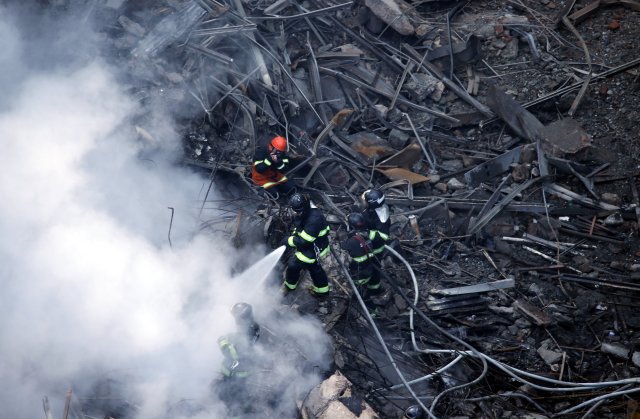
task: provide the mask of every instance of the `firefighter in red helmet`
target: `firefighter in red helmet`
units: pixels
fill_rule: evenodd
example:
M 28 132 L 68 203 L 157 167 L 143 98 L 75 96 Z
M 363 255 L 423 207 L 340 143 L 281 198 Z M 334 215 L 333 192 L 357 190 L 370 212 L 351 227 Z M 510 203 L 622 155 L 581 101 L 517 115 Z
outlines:
M 291 183 L 284 173 L 290 163 L 287 153 L 287 140 L 281 136 L 274 136 L 267 144 L 256 147 L 256 151 L 252 167 L 252 179 L 254 183 L 269 192 L 276 192 L 281 195 L 287 195 L 292 192 L 293 188 Z

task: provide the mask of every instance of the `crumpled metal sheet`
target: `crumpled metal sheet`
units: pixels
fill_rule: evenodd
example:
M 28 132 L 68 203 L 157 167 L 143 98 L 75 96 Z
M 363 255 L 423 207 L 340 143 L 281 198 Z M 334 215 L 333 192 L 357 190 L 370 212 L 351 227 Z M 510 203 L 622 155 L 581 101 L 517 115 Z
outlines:
M 402 168 L 389 168 L 391 169 L 379 170 L 379 171 L 389 178 L 393 180 L 407 180 L 411 185 L 424 182 L 429 181 L 430 178 L 413 172 L 409 170 Z
M 409 169 L 418 162 L 419 162 L 422 157 L 421 153 L 422 153 L 420 145 L 414 142 L 413 142 L 400 151 L 383 161 L 378 164 L 378 166 L 394 166 Z
M 396 151 L 388 145 L 386 141 L 374 134 L 369 132 L 361 132 L 347 136 L 351 143 L 351 148 L 363 158 L 367 164 L 372 164 L 385 158 L 393 154 Z

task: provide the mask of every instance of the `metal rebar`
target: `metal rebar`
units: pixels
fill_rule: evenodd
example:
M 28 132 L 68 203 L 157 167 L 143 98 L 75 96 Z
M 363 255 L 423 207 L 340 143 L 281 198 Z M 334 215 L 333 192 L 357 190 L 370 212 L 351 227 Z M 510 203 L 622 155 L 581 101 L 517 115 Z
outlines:
M 284 16 L 277 15 L 271 16 L 251 16 L 246 18 L 253 20 L 293 20 L 302 18 L 306 18 L 333 11 L 342 9 L 352 5 L 353 1 L 348 2 L 328 7 L 322 9 L 314 10 L 294 15 Z
M 70 388 L 67 392 L 65 402 L 64 410 L 63 414 L 62 419 L 68 419 L 68 414 L 69 414 L 71 399 L 72 395 L 72 391 Z
M 426 157 L 432 169 L 436 168 L 437 166 L 434 158 L 432 157 L 427 149 L 428 144 L 422 142 L 410 116 L 406 113 L 401 114 L 406 118 L 410 125 L 418 142 Z
M 171 215 L 169 227 L 168 232 L 168 239 L 170 246 L 170 248 L 172 248 L 172 244 L 170 234 L 171 234 L 172 226 L 174 215 L 174 209 L 173 207 L 169 207 L 167 208 L 171 210 Z

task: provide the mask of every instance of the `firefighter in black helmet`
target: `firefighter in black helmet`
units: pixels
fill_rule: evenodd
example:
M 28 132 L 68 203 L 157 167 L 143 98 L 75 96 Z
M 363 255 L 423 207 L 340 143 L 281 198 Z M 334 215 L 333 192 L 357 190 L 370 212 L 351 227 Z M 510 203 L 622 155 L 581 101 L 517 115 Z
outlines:
M 385 202 L 385 195 L 378 189 L 371 189 L 364 192 L 361 197 L 365 207 L 363 214 L 366 220 L 369 231 L 369 240 L 371 240 L 374 246 L 373 251 L 374 255 L 380 255 L 384 250 L 384 245 L 389 241 L 390 221 L 390 213 L 388 205 Z
M 378 189 L 371 189 L 366 191 L 361 195 L 361 199 L 366 207 L 362 213 L 366 221 L 368 232 L 368 240 L 371 242 L 373 271 L 378 275 L 381 268 L 381 260 L 384 256 L 385 246 L 389 241 L 390 237 L 390 213 L 388 205 L 385 202 L 385 195 Z M 379 280 L 370 282 L 369 290 L 369 294 L 381 294 L 383 291 Z
M 330 228 L 321 210 L 312 205 L 308 197 L 299 193 L 294 193 L 289 200 L 289 206 L 294 211 L 293 229 L 290 235 L 286 240 L 286 244 L 294 253 L 294 257 L 290 257 L 285 274 L 283 289 L 289 291 L 296 289 L 301 271 L 305 269 L 309 271 L 313 284 L 311 291 L 314 295 L 321 296 L 329 294 L 329 287 L 327 275 L 318 260 L 329 253 L 329 240 L 328 235 Z
M 235 320 L 239 333 L 243 333 L 252 343 L 256 342 L 260 336 L 260 326 L 255 322 L 251 304 L 240 302 L 233 305 L 231 312 Z
M 380 288 L 380 274 L 378 270 L 374 268 L 373 259 L 374 257 L 372 243 L 368 238 L 367 222 L 361 213 L 351 213 L 348 217 L 350 231 L 347 239 L 341 247 L 352 257 L 349 266 L 350 274 L 357 285 L 364 286 L 366 285 L 368 290 L 372 290 L 375 294 Z
M 420 406 L 414 405 L 409 407 L 405 410 L 405 411 L 403 415 L 403 419 L 424 419 L 425 415 L 423 410 Z
M 229 336 L 223 336 L 218 339 L 218 345 L 225 358 L 221 370 L 223 375 L 227 378 L 245 378 L 249 376 L 249 366 L 247 361 L 251 357 L 246 353 L 251 351 L 252 346 L 256 343 L 260 335 L 260 327 L 254 320 L 251 305 L 241 302 L 233 306 L 231 312 L 234 317 L 237 328 L 237 333 Z
M 225 403 L 231 415 L 238 415 L 246 413 L 250 410 L 247 401 L 252 398 L 247 382 L 252 376 L 260 362 L 256 357 L 257 352 L 255 346 L 260 336 L 260 327 L 254 320 L 251 304 L 241 302 L 234 305 L 231 310 L 236 324 L 237 332 L 218 338 L 217 344 L 224 357 L 220 370 L 222 377 L 213 384 L 218 396 Z

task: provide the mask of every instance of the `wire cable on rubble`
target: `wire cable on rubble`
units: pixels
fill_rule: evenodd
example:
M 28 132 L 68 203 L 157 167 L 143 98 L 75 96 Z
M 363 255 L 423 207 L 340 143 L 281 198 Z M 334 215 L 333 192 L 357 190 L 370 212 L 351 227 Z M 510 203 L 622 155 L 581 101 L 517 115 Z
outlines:
M 412 305 L 410 312 L 410 327 L 413 346 L 416 351 L 424 353 L 428 353 L 418 348 L 415 339 L 415 334 L 413 320 L 413 308 L 418 303 L 419 293 L 418 283 L 412 268 L 408 262 L 396 251 L 392 247 L 385 245 L 386 249 L 404 263 L 408 270 L 412 279 L 414 286 L 414 302 Z M 452 392 L 470 386 L 479 382 L 485 377 L 488 371 L 488 365 L 486 359 L 480 357 L 483 365 L 483 369 L 479 376 L 469 382 L 457 386 L 451 387 L 441 392 L 434 398 L 428 411 L 429 415 L 432 416 L 438 401 L 444 395 L 449 392 Z M 438 326 L 434 322 L 430 321 L 431 324 L 442 333 L 449 338 L 467 347 L 473 352 L 480 354 L 477 350 L 467 343 L 456 337 Z M 388 276 L 385 276 L 390 283 Z M 457 363 L 459 361 L 455 360 L 453 361 Z
M 465 399 L 465 401 L 472 401 L 470 402 L 489 400 L 496 398 L 500 398 L 517 397 L 526 400 L 537 408 L 543 413 L 548 416 L 551 416 L 550 412 L 547 411 L 530 397 L 525 394 L 518 392 L 503 392 L 505 393 L 495 394 L 485 396 Z
M 425 354 L 434 353 L 453 353 L 461 355 L 470 355 L 479 357 L 485 362 L 489 362 L 513 378 L 536 389 L 551 392 L 567 392 L 584 391 L 627 384 L 631 385 L 640 383 L 640 378 L 632 378 L 613 381 L 593 383 L 576 383 L 553 379 L 530 373 L 502 363 L 483 353 L 477 350 L 467 343 L 443 329 L 427 316 L 417 307 L 394 281 L 382 270 L 381 274 L 387 281 L 401 296 L 407 303 L 411 310 L 416 312 L 426 322 L 444 335 L 470 349 L 469 351 L 461 351 L 452 349 L 448 350 L 434 350 L 426 349 L 417 351 Z M 613 392 L 594 398 L 559 413 L 560 414 L 570 413 L 579 408 L 604 399 L 632 392 L 640 391 L 640 388 L 635 388 L 630 390 Z M 385 246 L 390 252 L 405 264 L 409 270 L 415 287 L 417 287 L 417 281 L 411 267 L 405 259 L 391 247 Z M 517 375 L 518 374 L 552 384 L 562 385 L 566 385 L 571 387 L 547 387 L 536 384 Z M 412 322 L 410 325 L 411 332 L 414 333 Z M 438 396 L 432 403 L 432 408 L 438 398 Z M 410 322 L 413 319 L 410 313 Z M 416 302 L 418 298 L 416 293 Z
M 430 418 L 437 419 L 429 410 L 415 393 L 409 384 L 408 384 L 404 375 L 399 369 L 396 363 L 378 329 L 375 322 L 370 313 L 356 285 L 343 262 L 338 256 L 335 250 L 330 246 L 331 253 L 336 261 L 337 261 L 349 283 L 363 311 L 384 351 L 390 361 L 392 366 L 411 395 L 414 400 L 427 412 Z
M 579 409 L 592 403 L 594 403 L 613 397 L 626 394 L 640 391 L 640 387 L 631 389 L 613 392 L 588 400 L 573 407 L 562 411 L 556 415 L 562 415 L 567 414 Z

